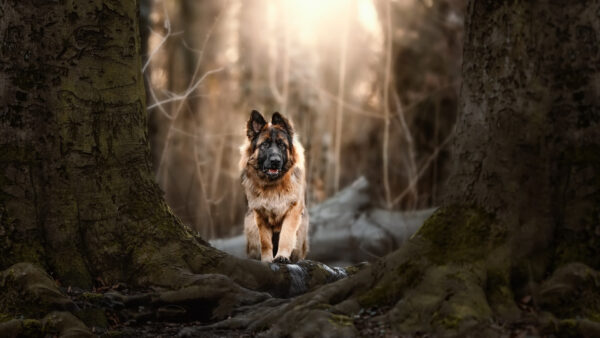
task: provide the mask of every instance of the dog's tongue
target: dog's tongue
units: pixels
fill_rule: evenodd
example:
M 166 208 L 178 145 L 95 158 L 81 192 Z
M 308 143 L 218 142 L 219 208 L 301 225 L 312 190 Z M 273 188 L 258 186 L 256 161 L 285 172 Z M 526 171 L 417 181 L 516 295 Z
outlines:
M 278 173 L 278 169 L 268 169 L 268 173 L 273 174 L 274 174 Z

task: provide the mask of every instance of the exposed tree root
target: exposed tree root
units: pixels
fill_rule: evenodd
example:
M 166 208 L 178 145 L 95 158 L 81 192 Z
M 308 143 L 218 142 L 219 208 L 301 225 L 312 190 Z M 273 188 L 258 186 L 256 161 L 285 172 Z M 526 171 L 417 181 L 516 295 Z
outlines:
M 259 261 L 239 258 L 224 253 L 207 245 L 203 245 L 191 239 L 188 242 L 174 239 L 169 245 L 169 249 L 154 249 L 148 250 L 154 254 L 150 256 L 146 256 L 137 263 L 142 267 L 138 274 L 131 281 L 136 285 L 145 285 L 162 286 L 168 288 L 180 288 L 194 283 L 197 279 L 199 274 L 219 274 L 227 276 L 234 282 L 248 289 L 267 292 L 276 297 L 289 297 L 306 292 L 318 286 L 343 278 L 356 271 L 358 267 L 342 268 L 333 268 L 321 263 L 307 260 L 294 264 L 287 265 L 271 263 L 267 264 Z
M 127 294 L 112 290 L 106 293 L 74 291 L 70 288 L 61 291 L 54 280 L 39 267 L 30 263 L 18 263 L 0 273 L 0 336 L 37 336 L 49 333 L 59 333 L 63 335 L 92 335 L 86 326 L 99 328 L 101 332 L 109 326 L 109 316 L 114 322 L 173 321 L 197 321 L 208 323 L 222 320 L 238 313 L 244 313 L 253 306 L 263 307 L 282 303 L 286 300 L 272 297 L 291 297 L 347 276 L 348 270 L 340 268 L 331 268 L 319 263 L 308 261 L 288 265 L 268 264 L 225 256 L 213 269 L 222 273 L 194 274 L 188 271 L 171 268 L 162 271 L 178 283 L 156 287 L 156 291 Z M 251 286 L 256 290 L 264 289 L 270 292 L 253 291 L 246 286 Z M 350 272 L 358 270 L 355 266 Z M 228 268 L 220 270 L 223 265 Z
M 77 308 L 73 301 L 59 291 L 54 281 L 41 269 L 29 263 L 18 263 L 0 273 L 0 337 L 14 337 L 18 336 L 33 337 L 56 334 L 62 337 L 85 337 L 93 336 L 84 323 L 68 311 L 76 312 Z

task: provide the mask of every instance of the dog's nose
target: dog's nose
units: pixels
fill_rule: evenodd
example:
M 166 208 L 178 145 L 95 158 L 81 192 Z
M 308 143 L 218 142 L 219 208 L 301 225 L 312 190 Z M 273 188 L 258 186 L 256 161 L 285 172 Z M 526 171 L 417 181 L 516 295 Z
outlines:
M 281 163 L 281 159 L 277 156 L 274 156 L 269 159 L 272 168 L 277 168 L 279 167 Z

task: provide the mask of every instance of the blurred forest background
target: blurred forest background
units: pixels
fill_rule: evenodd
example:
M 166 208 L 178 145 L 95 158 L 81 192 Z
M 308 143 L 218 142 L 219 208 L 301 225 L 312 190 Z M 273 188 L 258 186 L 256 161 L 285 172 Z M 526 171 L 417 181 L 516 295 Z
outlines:
M 374 207 L 398 210 L 414 210 L 435 206 L 449 167 L 448 147 L 457 113 L 465 0 L 397 0 L 393 1 L 363 0 L 144 0 L 141 7 L 141 29 L 145 53 L 144 65 L 150 121 L 149 131 L 156 177 L 176 215 L 207 239 L 231 236 L 241 233 L 243 216 L 247 208 L 239 177 L 239 148 L 245 137 L 244 124 L 253 108 L 268 116 L 277 110 L 290 117 L 306 150 L 309 206 L 320 203 L 362 175 L 369 181 L 370 202 Z

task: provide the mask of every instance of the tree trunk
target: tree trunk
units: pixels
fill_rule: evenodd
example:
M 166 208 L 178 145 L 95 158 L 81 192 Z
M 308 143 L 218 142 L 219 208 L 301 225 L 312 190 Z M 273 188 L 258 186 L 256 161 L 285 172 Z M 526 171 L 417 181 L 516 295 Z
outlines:
M 41 5 L 28 2 L 2 1 L 3 14 L 0 30 L 4 40 L 2 48 L 2 123 L 1 200 L 2 216 L 0 227 L 4 239 L 0 248 L 0 267 L 5 268 L 19 261 L 35 262 L 53 272 L 55 277 L 66 285 L 91 286 L 93 278 L 99 276 L 111 280 L 130 280 L 135 274 L 144 275 L 150 273 L 151 257 L 161 244 L 178 237 L 184 232 L 165 204 L 151 174 L 146 133 L 145 102 L 139 52 L 139 38 L 136 2 L 95 1 L 84 3 L 49 4 Z
M 598 239 L 600 219 L 600 81 L 600 53 L 596 43 L 600 33 L 599 4 L 594 1 L 579 1 L 566 6 L 560 2 L 543 1 L 515 3 L 471 2 L 464 53 L 462 99 L 462 118 L 457 130 L 454 173 L 447 185 L 446 204 L 476 205 L 493 214 L 506 227 L 511 243 L 511 256 L 514 263 L 524 269 L 529 265 L 535 279 L 539 279 L 556 267 L 571 261 L 583 262 L 595 268 L 600 267 L 600 243 Z

